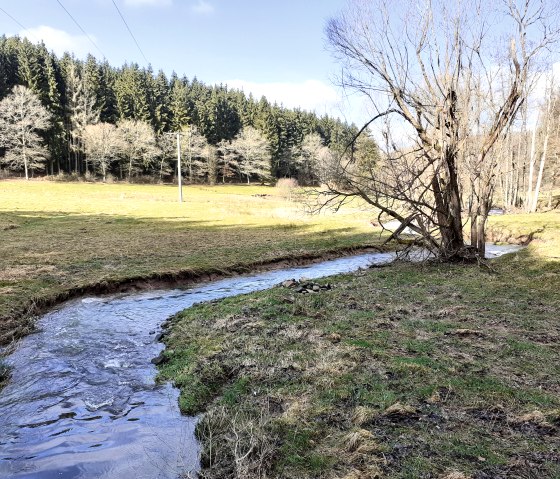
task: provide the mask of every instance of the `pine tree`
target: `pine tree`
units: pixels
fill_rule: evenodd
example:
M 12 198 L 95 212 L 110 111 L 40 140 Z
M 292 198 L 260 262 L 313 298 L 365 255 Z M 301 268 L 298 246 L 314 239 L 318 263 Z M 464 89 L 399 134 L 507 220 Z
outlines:
M 150 104 L 150 108 L 152 119 L 152 124 L 157 135 L 169 130 L 171 115 L 169 102 L 169 83 L 165 74 L 161 69 L 153 80 L 151 86 L 152 92 Z
M 19 83 L 24 85 L 30 89 L 34 93 L 41 96 L 42 92 L 42 80 L 41 67 L 38 56 L 36 47 L 25 37 L 19 46 L 18 57 L 18 71 Z
M 176 132 L 180 131 L 188 124 L 190 119 L 187 108 L 187 93 L 188 95 L 187 87 L 184 82 L 179 79 L 174 72 L 170 81 L 169 109 L 170 111 L 170 130 Z

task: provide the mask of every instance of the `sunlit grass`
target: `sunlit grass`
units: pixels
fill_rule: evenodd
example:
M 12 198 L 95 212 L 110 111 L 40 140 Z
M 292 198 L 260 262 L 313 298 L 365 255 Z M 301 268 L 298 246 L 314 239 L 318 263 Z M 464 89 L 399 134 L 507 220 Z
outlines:
M 2 243 L 0 263 L 0 341 L 8 339 L 13 332 L 13 318 L 17 318 L 34 303 L 48 300 L 62 292 L 92 285 L 165 274 L 217 272 L 293 257 L 322 254 L 326 252 L 377 244 L 381 241 L 369 222 L 370 214 L 356 205 L 335 213 L 308 216 L 300 203 L 286 200 L 276 188 L 256 186 L 188 186 L 184 188 L 184 203 L 178 203 L 176 186 L 147 185 L 2 181 L 0 185 L 0 232 Z

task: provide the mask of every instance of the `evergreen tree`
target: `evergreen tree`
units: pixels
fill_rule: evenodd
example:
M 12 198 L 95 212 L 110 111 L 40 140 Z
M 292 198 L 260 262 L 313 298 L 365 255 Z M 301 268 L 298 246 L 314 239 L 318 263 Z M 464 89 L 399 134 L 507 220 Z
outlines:
M 157 77 L 151 79 L 150 109 L 152 120 L 152 125 L 157 135 L 170 130 L 171 114 L 169 106 L 169 84 L 166 76 L 164 72 L 160 70 L 158 73 Z
M 190 119 L 187 107 L 187 96 L 188 94 L 187 87 L 184 81 L 180 80 L 174 72 L 170 80 L 171 88 L 170 86 L 169 104 L 170 126 L 171 131 L 180 131 L 188 124 Z

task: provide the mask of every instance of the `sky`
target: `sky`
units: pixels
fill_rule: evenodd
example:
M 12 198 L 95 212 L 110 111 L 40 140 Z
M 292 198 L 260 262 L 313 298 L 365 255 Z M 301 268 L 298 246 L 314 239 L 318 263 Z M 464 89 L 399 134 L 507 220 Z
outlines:
M 98 58 L 105 58 L 115 67 L 127 62 L 135 62 L 142 66 L 151 65 L 155 72 L 161 69 L 168 74 L 174 71 L 191 79 L 195 77 L 207 84 L 226 84 L 231 87 L 240 88 L 258 98 L 262 95 L 287 107 L 296 107 L 332 115 L 361 125 L 367 115 L 357 98 L 348 96 L 336 85 L 341 69 L 328 50 L 324 32 L 326 21 L 344 8 L 346 0 L 0 0 L 0 30 L 1 34 L 26 36 L 32 41 L 43 40 L 48 48 L 59 55 L 69 50 L 82 59 L 90 52 Z M 112 1 L 119 9 L 138 43 L 138 48 Z M 65 8 L 79 25 L 74 22 Z

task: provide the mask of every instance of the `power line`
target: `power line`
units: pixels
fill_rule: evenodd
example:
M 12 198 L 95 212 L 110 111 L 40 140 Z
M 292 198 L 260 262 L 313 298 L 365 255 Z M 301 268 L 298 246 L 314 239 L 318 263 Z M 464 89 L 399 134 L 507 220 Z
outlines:
M 40 40 L 28 29 L 15 18 L 7 12 L 7 11 L 0 7 L 0 11 L 1 11 L 8 17 L 12 20 L 24 30 L 33 37 L 38 41 L 36 42 L 40 42 Z
M 139 44 L 127 23 L 125 19 L 117 5 L 114 0 L 112 0 L 112 2 L 114 6 L 122 20 L 128 31 L 135 43 L 138 49 L 146 62 L 146 63 L 150 64 L 143 52 Z
M 72 15 L 61 2 L 60 0 L 57 0 L 57 2 L 72 20 L 78 27 L 81 31 L 88 39 L 96 49 L 100 52 L 104 59 L 106 56 L 103 52 L 97 45 L 90 36 L 82 27 Z

